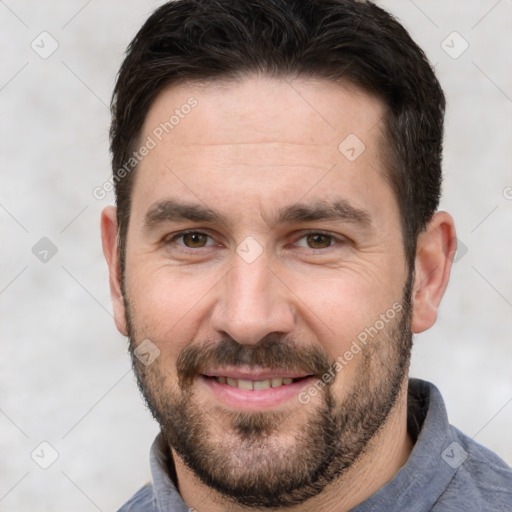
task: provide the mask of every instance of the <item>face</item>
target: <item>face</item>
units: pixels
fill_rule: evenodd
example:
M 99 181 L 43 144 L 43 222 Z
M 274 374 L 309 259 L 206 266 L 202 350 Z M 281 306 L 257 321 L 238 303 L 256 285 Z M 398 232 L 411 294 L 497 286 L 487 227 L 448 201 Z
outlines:
M 405 260 L 398 208 L 381 161 L 383 105 L 376 99 L 346 84 L 250 77 L 237 82 L 175 86 L 161 93 L 147 114 L 140 141 L 152 139 L 157 143 L 140 162 L 134 184 L 123 281 L 124 309 L 117 322 L 130 337 L 134 366 L 144 395 L 174 453 L 206 484 L 245 506 L 277 508 L 299 503 L 313 496 L 352 465 L 390 415 L 406 376 L 410 349 L 410 277 Z M 179 121 L 160 137 L 154 135 L 178 108 Z M 136 357 L 139 344 L 156 357 L 142 362 Z

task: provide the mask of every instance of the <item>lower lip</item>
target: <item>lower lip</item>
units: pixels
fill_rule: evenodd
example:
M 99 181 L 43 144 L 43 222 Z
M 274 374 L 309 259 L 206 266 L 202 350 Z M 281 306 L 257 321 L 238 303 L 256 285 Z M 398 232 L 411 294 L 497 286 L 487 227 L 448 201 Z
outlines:
M 313 382 L 313 376 L 296 381 L 289 384 L 263 390 L 245 390 L 219 383 L 216 379 L 202 376 L 200 380 L 214 396 L 216 400 L 231 408 L 238 410 L 259 411 L 263 411 L 280 406 L 294 399 L 298 400 L 298 396 L 301 391 Z

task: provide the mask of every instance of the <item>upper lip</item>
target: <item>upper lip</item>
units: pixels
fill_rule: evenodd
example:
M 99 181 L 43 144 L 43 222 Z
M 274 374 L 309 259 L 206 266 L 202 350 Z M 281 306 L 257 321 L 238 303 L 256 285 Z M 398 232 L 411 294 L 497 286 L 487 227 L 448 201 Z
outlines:
M 245 368 L 241 367 L 235 368 L 224 367 L 226 368 L 210 369 L 204 371 L 203 375 L 210 377 L 221 377 L 221 376 L 229 378 L 256 381 L 277 378 L 291 378 L 295 379 L 307 377 L 311 374 L 298 370 L 293 370 L 267 369 L 263 368 L 259 369 L 255 368 Z

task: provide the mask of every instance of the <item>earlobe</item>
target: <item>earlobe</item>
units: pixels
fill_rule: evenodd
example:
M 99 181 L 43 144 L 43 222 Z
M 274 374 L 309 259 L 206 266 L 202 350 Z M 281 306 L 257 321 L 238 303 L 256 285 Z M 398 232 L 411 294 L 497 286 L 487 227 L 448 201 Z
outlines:
M 412 300 L 413 308 L 412 331 L 418 333 L 425 331 L 433 325 L 437 318 L 437 310 L 448 284 L 452 263 L 457 247 L 457 242 L 455 228 L 452 217 L 447 212 L 437 212 L 430 221 L 425 231 L 418 236 L 415 264 L 415 281 Z
M 111 297 L 113 305 L 114 315 L 116 326 L 120 333 L 126 336 L 127 334 L 126 314 L 121 282 L 122 277 L 120 271 L 118 249 L 118 229 L 116 217 L 116 208 L 112 206 L 108 206 L 102 211 L 101 220 L 101 231 L 103 252 L 106 259 L 109 271 L 109 280 Z

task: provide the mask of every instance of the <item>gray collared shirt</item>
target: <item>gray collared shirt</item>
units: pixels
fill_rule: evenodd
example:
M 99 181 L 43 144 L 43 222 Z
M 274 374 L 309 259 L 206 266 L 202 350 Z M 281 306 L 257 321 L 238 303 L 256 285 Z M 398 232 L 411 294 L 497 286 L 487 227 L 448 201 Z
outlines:
M 408 428 L 416 443 L 407 462 L 386 485 L 351 511 L 356 512 L 512 512 L 512 468 L 492 452 L 477 443 L 449 424 L 443 399 L 438 389 L 430 383 L 412 378 L 409 384 L 409 401 Z M 182 499 L 175 485 L 176 477 L 170 452 L 160 434 L 151 447 L 150 463 L 153 482 L 140 489 L 118 512 L 189 512 L 189 508 Z

